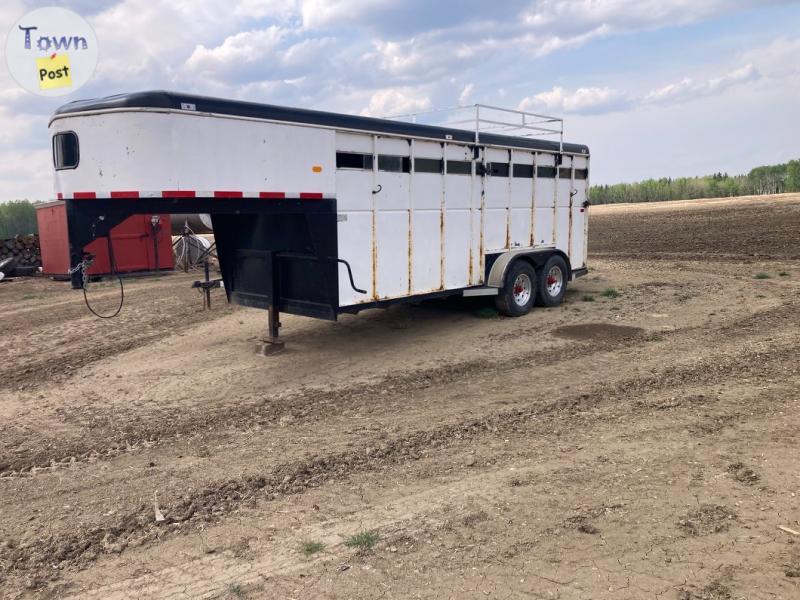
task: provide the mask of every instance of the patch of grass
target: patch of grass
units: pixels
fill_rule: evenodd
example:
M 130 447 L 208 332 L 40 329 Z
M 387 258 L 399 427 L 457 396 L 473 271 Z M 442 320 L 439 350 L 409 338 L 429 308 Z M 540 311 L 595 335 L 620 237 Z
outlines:
M 324 550 L 325 547 L 324 543 L 317 541 L 306 541 L 301 543 L 300 552 L 307 557 L 309 557 Z
M 226 586 L 226 591 L 229 596 L 241 599 L 247 598 L 241 584 L 236 583 L 231 583 Z
M 616 298 L 620 296 L 620 292 L 614 288 L 606 288 L 601 294 L 601 296 L 608 298 Z
M 22 296 L 21 300 L 25 301 L 26 300 L 33 300 L 42 298 L 43 297 L 38 295 L 32 294 L 27 294 Z
M 760 272 L 754 275 L 755 280 L 756 279 L 760 279 L 761 280 L 766 279 L 770 279 L 771 277 L 772 276 L 767 273 L 763 272 Z
M 583 296 L 582 299 L 585 302 L 594 302 L 595 300 L 594 296 L 587 294 Z
M 345 541 L 345 546 L 362 550 L 369 550 L 376 544 L 379 539 L 377 532 L 371 531 L 362 531 L 352 536 Z
M 788 277 L 789 275 L 789 273 L 785 272 L 780 272 L 779 275 L 781 277 Z

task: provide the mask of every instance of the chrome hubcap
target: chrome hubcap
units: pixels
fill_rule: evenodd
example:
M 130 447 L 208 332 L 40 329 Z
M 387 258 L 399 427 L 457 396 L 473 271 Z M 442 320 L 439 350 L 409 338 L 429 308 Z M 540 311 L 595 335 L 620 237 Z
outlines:
M 520 273 L 514 281 L 513 292 L 514 302 L 519 306 L 523 306 L 527 304 L 531 298 L 533 286 L 531 279 L 526 273 Z
M 556 296 L 561 292 L 563 285 L 563 275 L 562 270 L 558 267 L 554 265 L 547 274 L 546 279 L 546 288 L 549 295 Z

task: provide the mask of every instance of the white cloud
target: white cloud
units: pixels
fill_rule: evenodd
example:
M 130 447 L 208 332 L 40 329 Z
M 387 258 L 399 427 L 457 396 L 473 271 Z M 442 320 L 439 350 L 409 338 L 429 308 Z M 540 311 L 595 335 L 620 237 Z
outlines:
M 208 38 L 230 21 L 230 9 L 224 3 L 211 0 L 175 0 L 168 2 L 161 0 L 123 0 L 88 18 L 95 30 L 100 44 L 100 53 L 98 65 L 93 82 L 97 84 L 124 84 L 127 89 L 151 85 L 155 82 L 171 79 L 184 58 L 196 46 L 198 41 Z
M 458 103 L 460 105 L 466 105 L 470 103 L 473 94 L 475 90 L 475 85 L 470 82 L 465 85 L 462 90 L 459 96 Z
M 765 47 L 754 49 L 743 53 L 743 60 L 749 64 L 753 64 L 764 77 L 777 78 L 796 76 L 800 73 L 800 38 L 793 39 L 785 37 L 781 37 Z
M 523 13 L 522 17 L 525 24 L 538 29 L 553 29 L 561 35 L 566 31 L 587 31 L 603 25 L 610 31 L 620 32 L 693 23 L 712 16 L 733 12 L 747 8 L 762 7 L 766 4 L 777 4 L 781 1 L 759 0 L 573 0 L 569 1 L 557 0 L 539 0 Z
M 595 39 L 605 37 L 611 32 L 611 28 L 607 24 L 602 24 L 587 31 L 578 34 L 562 36 L 560 35 L 542 35 L 530 34 L 522 36 L 513 42 L 525 48 L 532 55 L 536 57 L 543 57 L 557 51 L 565 49 L 577 48 Z
M 385 0 L 339 0 L 335 1 L 325 0 L 300 0 L 299 5 L 303 23 L 306 28 L 320 28 L 354 20 L 365 14 L 370 14 L 378 8 L 391 6 L 392 2 Z
M 274 59 L 273 54 L 286 37 L 285 31 L 279 27 L 274 25 L 262 30 L 241 32 L 226 38 L 221 45 L 211 48 L 201 45 L 196 46 L 190 57 L 186 61 L 185 66 L 192 71 L 218 73 L 227 70 L 237 70 L 255 63 L 269 62 Z
M 375 59 L 379 68 L 393 75 L 403 75 L 412 73 L 419 68 L 425 59 L 426 54 L 414 37 L 403 42 L 383 41 L 378 40 L 374 42 L 375 52 L 364 54 L 364 58 L 368 61 Z
M 526 111 L 564 113 L 575 113 L 588 114 L 617 111 L 629 107 L 630 101 L 625 94 L 617 90 L 606 87 L 589 87 L 579 88 L 573 91 L 568 91 L 559 85 L 550 90 L 524 98 L 519 104 L 518 109 Z
M 723 76 L 701 81 L 696 81 L 691 78 L 685 78 L 678 82 L 672 83 L 656 89 L 648 93 L 643 99 L 643 103 L 669 103 L 686 102 L 701 97 L 719 94 L 732 87 L 741 84 L 757 80 L 761 75 L 752 64 L 748 64 Z
M 388 89 L 380 90 L 372 94 L 369 100 L 368 106 L 362 111 L 361 115 L 370 116 L 383 117 L 418 112 L 432 109 L 431 100 L 426 96 L 421 96 L 414 90 L 406 88 L 390 88 Z
M 243 17 L 249 19 L 275 18 L 283 20 L 287 19 L 296 14 L 298 6 L 298 3 L 294 0 L 240 0 L 233 6 L 233 14 L 238 17 Z
M 750 63 L 721 76 L 703 80 L 698 80 L 688 77 L 676 82 L 661 86 L 641 96 L 634 96 L 609 87 L 583 87 L 570 91 L 561 86 L 526 97 L 519 103 L 518 108 L 525 111 L 577 114 L 602 114 L 621 111 L 637 106 L 659 104 L 673 104 L 687 102 L 704 97 L 718 95 L 733 87 L 758 80 L 761 76 L 758 70 Z

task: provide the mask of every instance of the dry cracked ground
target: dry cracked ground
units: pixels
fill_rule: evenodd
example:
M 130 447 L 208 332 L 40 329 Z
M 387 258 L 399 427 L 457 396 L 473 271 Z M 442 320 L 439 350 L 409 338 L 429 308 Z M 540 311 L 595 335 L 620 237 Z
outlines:
M 190 274 L 129 281 L 123 315 L 103 322 L 88 315 L 79 294 L 58 283 L 31 279 L 0 284 L 0 598 L 268 598 L 272 599 L 487 598 L 722 600 L 800 598 L 800 239 L 800 195 L 591 208 L 590 274 L 574 283 L 564 305 L 516 319 L 499 318 L 483 301 L 441 301 L 369 311 L 334 323 L 284 316 L 285 354 L 263 358 L 252 351 L 265 323 L 264 312 L 226 306 L 217 290 L 212 311 L 204 313 Z M 114 289 L 94 289 L 94 302 L 113 304 Z

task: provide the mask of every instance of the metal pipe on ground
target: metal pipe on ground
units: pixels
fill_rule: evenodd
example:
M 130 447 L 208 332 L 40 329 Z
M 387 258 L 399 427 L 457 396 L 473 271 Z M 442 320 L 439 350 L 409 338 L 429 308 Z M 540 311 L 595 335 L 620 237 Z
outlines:
M 206 214 L 172 214 L 171 219 L 172 235 L 181 235 L 185 233 L 187 227 L 193 234 L 206 234 L 213 233 L 213 229 L 210 215 Z

